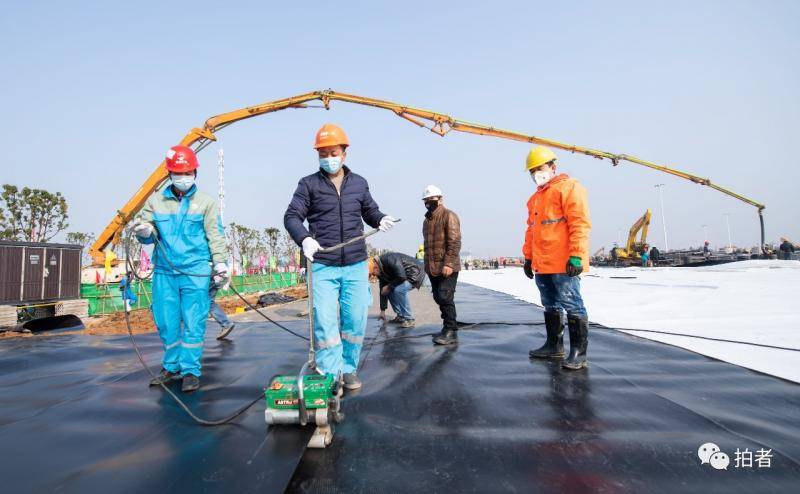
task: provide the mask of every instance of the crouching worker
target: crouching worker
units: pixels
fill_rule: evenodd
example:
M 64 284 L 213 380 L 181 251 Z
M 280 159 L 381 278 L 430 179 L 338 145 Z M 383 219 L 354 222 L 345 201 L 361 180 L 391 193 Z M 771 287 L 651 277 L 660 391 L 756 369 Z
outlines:
M 303 254 L 312 264 L 312 289 L 317 366 L 321 372 L 335 375 L 343 373 L 344 388 L 351 390 L 361 388 L 361 382 L 356 375 L 371 301 L 369 288 L 366 244 L 363 239 L 331 252 L 320 252 L 321 248 L 331 247 L 363 235 L 363 222 L 385 232 L 394 226 L 395 219 L 382 213 L 371 195 L 367 180 L 344 165 L 349 142 L 343 130 L 333 124 L 326 124 L 317 132 L 315 146 L 318 156 L 318 171 L 300 180 L 284 216 L 284 226 L 294 241 L 302 247 Z
M 576 370 L 587 366 L 588 318 L 580 293 L 579 273 L 588 269 L 588 240 L 591 227 L 586 190 L 579 182 L 565 174 L 556 174 L 556 156 L 550 149 L 539 145 L 529 152 L 526 162 L 526 167 L 536 185 L 536 191 L 527 202 L 528 218 L 523 253 L 525 259 L 524 272 L 529 279 L 535 279 L 545 311 L 546 343 L 541 347 L 530 352 L 532 358 L 564 358 L 562 311 L 566 312 L 570 338 L 570 355 L 562 364 L 564 368 Z
M 390 252 L 369 259 L 369 276 L 378 278 L 380 289 L 380 319 L 386 322 L 387 301 L 391 305 L 397 316 L 389 323 L 398 324 L 403 328 L 412 328 L 416 325 L 408 296 L 410 290 L 420 288 L 425 280 L 424 268 L 412 257 L 401 253 Z
M 158 243 L 153 252 L 154 268 L 152 288 L 153 297 L 152 310 L 155 323 L 164 346 L 162 369 L 158 376 L 150 382 L 151 386 L 182 379 L 182 392 L 192 392 L 200 387 L 201 361 L 209 307 L 209 291 L 212 275 L 211 262 L 214 266 L 213 282 L 220 286 L 226 282 L 228 276 L 226 242 L 217 204 L 212 198 L 198 191 L 195 182 L 198 164 L 195 153 L 188 147 L 179 145 L 171 148 L 167 153 L 166 166 L 172 183 L 149 197 L 134 224 L 133 230 L 142 244 Z

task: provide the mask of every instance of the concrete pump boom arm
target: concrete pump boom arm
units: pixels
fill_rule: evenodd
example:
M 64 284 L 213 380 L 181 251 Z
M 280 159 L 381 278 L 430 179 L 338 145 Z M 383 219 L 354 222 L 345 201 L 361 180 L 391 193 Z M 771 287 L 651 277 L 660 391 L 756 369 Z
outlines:
M 188 146 L 195 145 L 198 152 L 216 139 L 215 132 L 237 121 L 289 108 L 306 108 L 308 102 L 319 100 L 327 110 L 331 101 L 341 101 L 389 110 L 402 118 L 442 136 L 453 130 L 474 134 L 489 136 L 542 145 L 611 161 L 616 166 L 623 160 L 676 176 L 714 189 L 757 208 L 761 224 L 762 246 L 764 242 L 764 229 L 762 212 L 764 205 L 712 182 L 708 179 L 679 170 L 624 154 L 618 154 L 572 145 L 549 139 L 456 119 L 446 114 L 402 105 L 393 102 L 332 91 L 317 91 L 236 110 L 209 118 L 202 129 L 192 129 L 179 143 Z M 117 244 L 126 223 L 139 211 L 150 194 L 158 188 L 168 176 L 163 160 L 157 168 L 104 229 L 90 248 L 90 254 L 95 262 L 101 264 L 105 257 L 104 250 L 110 243 Z

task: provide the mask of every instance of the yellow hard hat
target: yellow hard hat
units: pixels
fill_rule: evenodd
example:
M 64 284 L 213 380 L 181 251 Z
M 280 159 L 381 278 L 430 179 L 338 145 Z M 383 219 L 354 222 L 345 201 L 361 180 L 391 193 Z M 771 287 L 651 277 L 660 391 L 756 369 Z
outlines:
M 543 146 L 536 146 L 528 153 L 526 161 L 526 170 L 530 172 L 530 171 L 555 160 L 556 160 L 556 154 L 550 149 Z
M 419 251 L 423 251 L 424 249 L 424 244 L 420 244 L 418 249 Z

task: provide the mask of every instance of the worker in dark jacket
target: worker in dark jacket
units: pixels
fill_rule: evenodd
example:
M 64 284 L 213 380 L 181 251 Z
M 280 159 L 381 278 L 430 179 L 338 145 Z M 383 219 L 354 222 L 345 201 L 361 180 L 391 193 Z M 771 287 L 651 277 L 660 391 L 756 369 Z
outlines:
M 650 260 L 653 266 L 657 266 L 659 261 L 660 252 L 655 245 L 650 250 L 649 257 L 650 255 Z
M 368 279 L 366 242 L 362 240 L 331 252 L 318 252 L 321 248 L 330 247 L 363 235 L 363 222 L 387 232 L 397 220 L 382 213 L 370 193 L 367 181 L 344 165 L 349 142 L 343 130 L 333 124 L 326 124 L 317 132 L 315 146 L 319 160 L 319 171 L 301 179 L 284 216 L 284 226 L 294 241 L 302 247 L 303 254 L 312 263 L 314 310 L 314 328 L 317 363 L 322 372 L 335 375 L 342 371 L 345 389 L 358 389 L 362 384 L 356 375 L 371 299 Z M 308 230 L 303 224 L 308 221 Z
M 461 232 L 459 218 L 454 212 L 444 207 L 442 190 L 434 185 L 428 185 L 423 193 L 423 200 L 427 211 L 423 225 L 423 233 L 425 253 L 425 271 L 430 278 L 434 300 L 439 306 L 443 323 L 441 333 L 433 337 L 433 343 L 441 345 L 457 344 L 457 332 L 458 328 L 456 310 L 454 299 L 458 276 L 461 266 L 460 254 L 461 240 Z
M 389 252 L 382 255 L 370 258 L 369 266 L 370 275 L 379 279 L 380 295 L 380 320 L 386 321 L 387 302 L 391 303 L 396 316 L 390 323 L 400 324 L 401 328 L 412 328 L 416 325 L 408 297 L 408 292 L 413 289 L 420 289 L 425 279 L 424 268 L 420 263 L 410 256 L 401 253 Z
M 786 238 L 781 238 L 782 243 L 780 244 L 779 249 L 781 252 L 783 260 L 792 260 L 792 255 L 795 251 L 794 245 Z

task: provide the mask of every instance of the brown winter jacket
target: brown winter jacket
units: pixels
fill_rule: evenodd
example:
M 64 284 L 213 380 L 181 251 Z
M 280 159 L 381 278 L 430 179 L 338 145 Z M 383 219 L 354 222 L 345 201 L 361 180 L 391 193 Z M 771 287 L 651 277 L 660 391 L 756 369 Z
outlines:
M 457 215 L 440 204 L 433 212 L 426 213 L 423 227 L 425 271 L 430 276 L 441 276 L 443 267 L 448 265 L 455 272 L 459 271 L 461 265 L 460 258 L 461 236 L 460 223 Z

